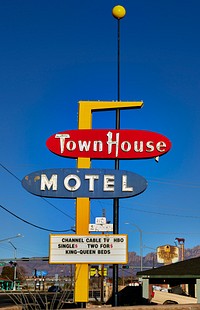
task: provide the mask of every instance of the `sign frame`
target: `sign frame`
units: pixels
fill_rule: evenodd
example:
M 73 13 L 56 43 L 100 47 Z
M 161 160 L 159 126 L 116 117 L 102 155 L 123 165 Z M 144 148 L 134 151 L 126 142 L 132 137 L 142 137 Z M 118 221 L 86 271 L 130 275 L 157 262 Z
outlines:
M 49 264 L 75 264 L 79 263 L 84 264 L 128 264 L 128 234 L 98 234 L 82 235 L 50 234 L 49 260 Z M 88 247 L 86 246 L 91 245 Z

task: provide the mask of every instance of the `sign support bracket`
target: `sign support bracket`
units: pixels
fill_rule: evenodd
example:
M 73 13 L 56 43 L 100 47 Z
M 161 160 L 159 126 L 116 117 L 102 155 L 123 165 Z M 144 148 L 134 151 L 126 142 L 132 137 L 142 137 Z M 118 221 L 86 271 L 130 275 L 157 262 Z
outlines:
M 121 109 L 140 108 L 144 105 L 142 101 L 134 102 L 108 101 L 79 101 L 78 125 L 78 129 L 92 129 L 92 111 L 99 111 L 106 110 Z M 89 269 L 88 264 L 76 264 L 75 271 L 75 284 L 74 301 L 80 303 L 81 308 L 86 308 L 86 302 L 88 302 L 89 282 Z M 90 202 L 89 198 L 76 198 L 76 234 L 89 234 L 90 212 Z M 90 168 L 90 158 L 83 158 L 79 157 L 77 161 L 77 168 Z

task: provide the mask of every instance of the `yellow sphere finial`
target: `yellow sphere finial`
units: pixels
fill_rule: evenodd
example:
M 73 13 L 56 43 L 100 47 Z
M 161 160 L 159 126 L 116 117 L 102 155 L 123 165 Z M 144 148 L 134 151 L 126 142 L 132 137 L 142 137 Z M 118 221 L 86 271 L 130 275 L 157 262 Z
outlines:
M 126 11 L 124 7 L 120 5 L 116 5 L 118 6 L 113 7 L 112 11 L 112 15 L 117 19 L 120 19 L 124 17 L 126 13 Z

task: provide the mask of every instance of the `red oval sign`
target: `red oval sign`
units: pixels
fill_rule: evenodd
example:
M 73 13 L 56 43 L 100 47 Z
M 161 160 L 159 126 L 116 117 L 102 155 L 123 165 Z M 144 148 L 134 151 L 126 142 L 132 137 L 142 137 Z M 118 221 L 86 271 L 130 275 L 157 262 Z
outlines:
M 81 130 L 71 130 L 57 133 L 48 138 L 46 144 L 49 150 L 58 155 L 64 157 L 76 158 L 81 157 L 85 158 L 108 159 L 141 159 L 152 158 L 163 155 L 169 151 L 171 147 L 171 143 L 168 138 L 158 133 L 142 130 L 119 130 L 101 129 L 97 130 L 91 129 L 83 129 Z

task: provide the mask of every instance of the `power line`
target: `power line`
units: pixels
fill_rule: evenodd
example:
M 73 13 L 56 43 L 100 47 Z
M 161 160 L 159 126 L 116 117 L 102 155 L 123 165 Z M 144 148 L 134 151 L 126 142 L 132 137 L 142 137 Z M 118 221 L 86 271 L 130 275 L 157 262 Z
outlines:
M 148 182 L 163 184 L 165 184 L 179 186 L 191 188 L 200 188 L 200 185 L 198 184 L 189 183 L 185 183 L 179 182 L 175 180 L 170 180 L 154 179 L 148 179 Z
M 180 236 L 185 235 L 199 235 L 200 233 L 200 232 L 168 232 L 152 231 L 143 231 L 143 234 L 149 234 L 147 235 L 151 234 L 155 234 L 158 235 L 162 234 L 171 235 L 182 235 Z
M 73 220 L 74 221 L 75 219 L 58 208 L 53 204 L 51 203 L 46 199 L 42 197 L 40 197 L 40 198 L 53 207 L 58 211 L 65 215 L 67 217 Z M 21 181 L 16 175 L 3 165 L 0 163 L 0 164 L 4 170 L 5 170 L 17 180 L 21 183 Z
M 41 227 L 30 222 L 18 216 L 12 212 L 10 211 L 6 208 L 1 205 L 0 204 L 0 208 L 1 208 L 13 216 L 27 224 L 39 229 L 51 232 L 67 232 L 73 230 L 71 229 L 65 230 L 61 230 L 49 229 Z
M 188 218 L 199 219 L 200 217 L 198 216 L 186 215 L 174 214 L 170 213 L 166 213 L 151 211 L 143 210 L 130 207 L 120 206 L 120 208 L 129 210 L 138 212 L 143 213 L 155 214 L 157 215 L 166 216 L 179 217 Z M 109 203 L 105 202 L 101 202 L 102 205 L 106 206 L 110 206 Z M 147 206 L 149 205 L 138 203 L 137 204 L 138 205 L 143 206 Z M 97 203 L 99 203 L 98 199 L 96 202 Z
M 164 216 L 179 217 L 187 218 L 200 219 L 200 217 L 199 216 L 185 215 L 175 214 L 169 213 L 165 213 L 152 211 L 142 210 L 140 208 L 140 210 L 133 208 L 129 207 L 125 207 L 121 206 L 121 208 L 130 210 L 138 212 L 145 213 L 160 215 Z

